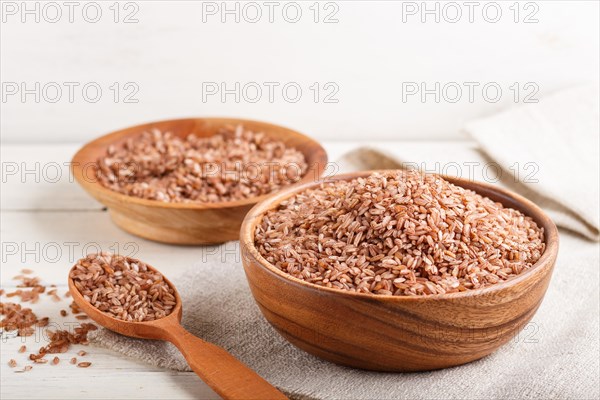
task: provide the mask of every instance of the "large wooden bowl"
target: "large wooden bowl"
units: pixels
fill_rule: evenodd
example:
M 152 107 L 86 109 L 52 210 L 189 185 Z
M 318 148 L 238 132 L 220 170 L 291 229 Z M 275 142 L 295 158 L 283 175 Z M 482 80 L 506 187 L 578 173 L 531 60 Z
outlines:
M 242 124 L 246 128 L 256 132 L 263 132 L 270 137 L 279 140 L 303 153 L 308 165 L 308 171 L 300 182 L 308 183 L 318 180 L 326 167 L 327 154 L 320 144 L 308 137 L 293 130 L 268 123 L 247 120 L 226 118 L 196 118 L 163 121 L 144 124 L 117 131 L 101 137 L 87 144 L 76 153 L 72 161 L 72 171 L 77 182 L 90 194 L 107 207 L 114 222 L 124 230 L 141 237 L 161 242 L 176 244 L 213 244 L 238 239 L 240 226 L 246 213 L 258 202 L 268 197 L 262 196 L 236 201 L 213 203 L 169 203 L 128 196 L 106 188 L 99 183 L 94 174 L 95 166 L 99 158 L 105 155 L 108 146 L 121 144 L 129 138 L 138 136 L 145 132 L 155 128 L 164 131 L 168 131 L 182 138 L 192 133 L 200 137 L 213 136 L 222 126 Z
M 530 269 L 508 281 L 480 289 L 458 293 L 415 297 L 361 294 L 322 287 L 291 277 L 268 262 L 260 255 L 254 245 L 255 228 L 266 211 L 275 208 L 285 199 L 318 183 L 299 184 L 289 188 L 256 205 L 247 215 L 241 229 L 241 247 L 243 263 L 251 291 L 263 314 L 282 336 L 298 347 L 318 357 L 347 366 L 380 371 L 415 371 L 439 369 L 464 364 L 488 355 L 513 338 L 531 319 L 542 301 L 550 280 L 558 250 L 558 233 L 555 225 L 540 208 L 523 197 L 492 185 L 447 177 L 448 180 L 531 216 L 545 231 L 546 249 L 539 261 Z M 344 180 L 369 175 L 372 171 L 335 176 L 327 181 Z

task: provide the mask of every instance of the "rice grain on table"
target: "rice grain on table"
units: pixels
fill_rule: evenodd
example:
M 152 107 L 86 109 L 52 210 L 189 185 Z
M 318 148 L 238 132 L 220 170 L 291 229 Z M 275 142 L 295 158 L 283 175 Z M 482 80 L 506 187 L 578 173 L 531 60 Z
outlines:
M 469 190 L 452 184 L 437 175 L 422 174 L 415 171 L 392 171 L 346 181 L 326 182 L 315 188 L 296 194 L 265 214 L 255 231 L 255 244 L 259 252 L 267 261 L 294 277 L 317 285 L 361 293 L 406 296 L 452 293 L 481 288 L 507 280 L 530 268 L 540 257 L 545 249 L 544 232 L 531 218 Z
M 35 326 L 42 327 L 47 326 L 49 321 L 47 318 L 38 319 L 37 315 L 29 308 L 22 308 L 20 304 L 12 303 L 0 303 L 0 314 L 5 316 L 0 323 L 0 328 L 5 332 L 9 332 L 16 331 L 18 336 L 30 336 L 35 333 L 34 328 Z
M 91 366 L 91 362 L 81 362 L 77 364 L 77 367 L 82 368 L 86 368 L 90 366 Z
M 170 314 L 176 303 L 174 291 L 164 280 L 161 274 L 151 269 L 140 260 L 108 253 L 91 254 L 78 261 L 70 276 L 75 286 L 83 296 L 85 300 L 98 309 L 112 317 L 126 321 L 135 322 L 149 321 L 161 318 Z
M 126 195 L 166 202 L 199 202 L 206 203 L 232 201 L 261 196 L 298 181 L 308 171 L 304 155 L 294 148 L 288 147 L 281 141 L 275 140 L 260 132 L 253 132 L 241 126 L 222 128 L 218 134 L 210 137 L 198 137 L 192 133 L 183 139 L 170 133 L 153 130 L 131 139 L 119 146 L 111 146 L 104 157 L 98 160 L 96 171 L 99 183 L 110 189 Z

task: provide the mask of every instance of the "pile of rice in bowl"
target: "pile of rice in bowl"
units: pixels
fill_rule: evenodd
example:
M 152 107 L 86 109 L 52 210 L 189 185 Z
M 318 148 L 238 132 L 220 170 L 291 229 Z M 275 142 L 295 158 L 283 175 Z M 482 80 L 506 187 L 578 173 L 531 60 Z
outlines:
M 471 191 L 455 185 L 436 175 L 421 174 L 415 171 L 388 171 L 347 181 L 324 182 L 315 188 L 305 190 L 285 200 L 276 208 L 265 213 L 255 232 L 255 246 L 266 260 L 289 275 L 316 285 L 369 294 L 407 296 L 452 293 L 481 288 L 508 280 L 528 269 L 540 258 L 545 249 L 544 232 L 530 217 Z
M 222 127 L 215 136 L 203 137 L 190 134 L 184 138 L 157 130 L 146 132 L 135 138 L 130 138 L 119 146 L 110 146 L 105 153 L 97 162 L 96 177 L 101 185 L 119 193 L 144 199 L 175 203 L 210 203 L 236 201 L 264 195 L 299 181 L 308 169 L 304 154 L 298 150 L 261 132 L 254 132 L 239 125 Z

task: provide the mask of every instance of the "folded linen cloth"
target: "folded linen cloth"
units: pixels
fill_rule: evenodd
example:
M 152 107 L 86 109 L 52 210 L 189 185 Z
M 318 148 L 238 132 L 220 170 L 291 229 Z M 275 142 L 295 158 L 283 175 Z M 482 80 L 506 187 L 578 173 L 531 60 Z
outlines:
M 465 129 L 475 142 L 466 152 L 449 142 L 448 151 L 418 154 L 405 152 L 401 146 L 392 152 L 387 148 L 371 147 L 358 149 L 347 154 L 340 161 L 340 168 L 347 171 L 356 170 L 398 168 L 413 168 L 494 183 L 519 193 L 533 201 L 545 210 L 558 226 L 576 232 L 592 241 L 600 241 L 600 102 L 600 94 L 597 86 L 584 86 L 555 93 L 537 103 L 512 108 L 498 114 L 467 123 Z
M 468 123 L 465 129 L 479 145 L 482 151 L 506 170 L 519 171 L 519 180 L 514 182 L 513 189 L 521 192 L 550 213 L 558 225 L 578 232 L 592 240 L 600 241 L 600 208 L 599 204 L 600 190 L 600 94 L 596 86 L 584 86 L 555 93 L 537 103 L 514 108 L 493 116 Z
M 289 344 L 263 318 L 250 293 L 240 260 L 234 256 L 238 242 L 230 242 L 217 247 L 202 248 L 204 262 L 191 266 L 187 273 L 172 280 L 180 292 L 184 307 L 182 324 L 194 334 L 223 347 L 293 399 L 483 399 L 538 399 L 542 398 L 579 399 L 599 398 L 599 318 L 598 311 L 599 257 L 597 244 L 567 233 L 561 236 L 561 250 L 551 285 L 539 310 L 530 323 L 510 342 L 488 357 L 463 366 L 425 373 L 378 373 L 342 367 L 316 358 Z M 153 365 L 179 370 L 189 370 L 184 359 L 172 345 L 166 342 L 132 339 L 101 329 L 91 337 L 92 344 L 103 346 Z

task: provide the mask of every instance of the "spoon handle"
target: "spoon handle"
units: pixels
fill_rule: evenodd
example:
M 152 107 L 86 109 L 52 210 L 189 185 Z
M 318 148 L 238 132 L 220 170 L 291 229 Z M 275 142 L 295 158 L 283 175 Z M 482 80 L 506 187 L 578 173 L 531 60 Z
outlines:
M 181 352 L 194 372 L 218 394 L 225 399 L 287 399 L 286 396 L 252 370 L 221 347 L 205 341 L 193 335 L 178 324 L 174 324 L 166 331 L 168 340 L 174 344 Z

